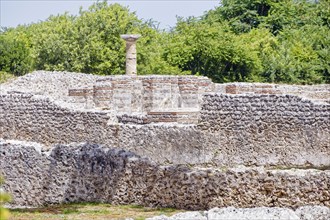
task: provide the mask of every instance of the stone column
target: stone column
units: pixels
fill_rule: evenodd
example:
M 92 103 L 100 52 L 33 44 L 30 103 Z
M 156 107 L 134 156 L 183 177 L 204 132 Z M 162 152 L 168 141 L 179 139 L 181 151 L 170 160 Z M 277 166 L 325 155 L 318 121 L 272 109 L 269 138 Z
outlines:
M 136 75 L 137 73 L 137 63 L 136 43 L 137 39 L 142 35 L 121 35 L 121 38 L 125 40 L 126 42 L 126 75 Z

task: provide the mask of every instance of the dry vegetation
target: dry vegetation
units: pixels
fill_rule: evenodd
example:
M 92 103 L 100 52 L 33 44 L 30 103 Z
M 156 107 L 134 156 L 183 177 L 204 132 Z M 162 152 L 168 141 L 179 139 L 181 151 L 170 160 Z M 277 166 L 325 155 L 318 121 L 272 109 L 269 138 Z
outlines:
M 121 205 L 119 206 L 107 204 L 81 203 L 77 204 L 67 204 L 45 207 L 41 208 L 25 209 L 10 209 L 11 215 L 10 220 L 76 220 L 88 220 L 93 219 L 93 220 L 116 219 L 121 219 L 132 218 L 136 220 L 141 220 L 149 217 L 161 215 L 163 214 L 169 216 L 182 211 L 170 208 L 151 208 L 134 205 Z

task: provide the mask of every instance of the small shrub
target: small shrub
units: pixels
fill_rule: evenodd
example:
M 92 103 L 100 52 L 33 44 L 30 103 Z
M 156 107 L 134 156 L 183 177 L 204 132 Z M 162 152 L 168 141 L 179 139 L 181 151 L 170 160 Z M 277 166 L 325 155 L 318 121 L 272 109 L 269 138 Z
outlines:
M 4 203 L 8 202 L 9 200 L 10 202 L 10 196 L 6 193 L 4 193 L 1 189 L 1 185 L 2 185 L 4 181 L 0 176 L 0 220 L 7 220 L 9 217 L 9 211 L 3 207 Z

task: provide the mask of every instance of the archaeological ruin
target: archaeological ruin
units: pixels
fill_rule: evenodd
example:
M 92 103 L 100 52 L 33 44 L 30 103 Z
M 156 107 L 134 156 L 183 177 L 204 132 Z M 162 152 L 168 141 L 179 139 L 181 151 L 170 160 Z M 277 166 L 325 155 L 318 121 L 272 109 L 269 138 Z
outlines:
M 16 207 L 25 206 L 31 207 L 68 202 L 105 202 L 115 204 L 138 204 L 148 206 L 171 207 L 193 210 L 203 210 L 212 208 L 233 206 L 237 208 L 278 207 L 296 209 L 303 206 L 315 206 L 330 207 L 330 85 L 289 85 L 254 83 L 234 83 L 218 84 L 205 77 L 190 76 L 136 75 L 133 68 L 129 74 L 118 76 L 100 76 L 78 73 L 37 71 L 0 85 L 0 174 L 7 180 L 2 188 L 13 196 L 11 205 Z

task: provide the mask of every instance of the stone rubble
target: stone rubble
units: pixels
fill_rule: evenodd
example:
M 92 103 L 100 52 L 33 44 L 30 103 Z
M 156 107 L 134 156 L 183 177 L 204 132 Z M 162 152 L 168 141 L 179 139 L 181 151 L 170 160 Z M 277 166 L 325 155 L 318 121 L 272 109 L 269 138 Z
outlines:
M 326 220 L 330 219 L 330 208 L 322 206 L 302 206 L 295 210 L 290 209 L 286 208 L 269 207 L 247 208 L 236 208 L 232 207 L 220 208 L 214 208 L 208 211 L 200 212 L 196 211 L 190 212 L 185 212 L 174 215 L 170 217 L 164 215 L 148 218 L 145 220 Z
M 73 98 L 68 96 L 68 90 L 72 88 L 79 88 L 92 87 L 100 77 L 96 75 L 80 73 L 63 72 L 55 71 L 34 71 L 33 73 L 27 74 L 18 78 L 14 81 L 7 83 L 1 84 L 0 94 L 3 93 L 10 92 L 29 93 L 47 97 L 54 101 L 65 103 L 69 103 L 74 102 Z M 66 105 L 73 108 L 76 107 L 73 103 L 72 106 Z

